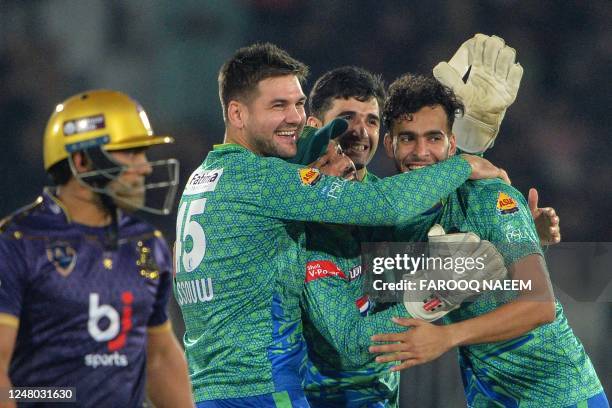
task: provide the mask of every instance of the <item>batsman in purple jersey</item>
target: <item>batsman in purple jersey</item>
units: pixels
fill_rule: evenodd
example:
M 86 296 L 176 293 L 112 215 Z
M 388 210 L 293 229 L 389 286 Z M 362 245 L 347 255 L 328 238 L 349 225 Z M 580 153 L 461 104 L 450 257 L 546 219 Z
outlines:
M 122 215 L 118 221 L 118 247 L 110 251 L 106 227 L 90 227 L 72 222 L 51 191 L 46 191 L 35 203 L 5 220 L 0 238 L 0 323 L 18 328 L 17 339 L 8 373 L 14 386 L 25 387 L 58 386 L 75 388 L 77 400 L 91 406 L 141 406 L 144 397 L 147 332 L 171 330 L 165 308 L 171 289 L 171 260 L 167 246 L 159 231 L 132 216 Z
M 152 145 L 172 143 L 170 136 L 154 136 L 145 112 L 134 100 L 118 91 L 97 90 L 76 95 L 57 105 L 48 123 L 44 138 L 44 167 L 57 187 L 46 189 L 35 202 L 0 222 L 0 387 L 71 387 L 78 407 L 142 407 L 146 388 L 150 399 L 158 407 L 193 407 L 184 355 L 171 329 L 165 309 L 171 292 L 172 264 L 168 247 L 160 232 L 130 214 L 136 209 L 166 215 L 171 207 L 177 183 L 178 161 L 171 159 L 149 162 L 144 151 Z M 14 407 L 16 401 L 0 401 L 2 407 Z M 51 401 L 39 399 L 28 403 L 48 405 Z M 152 201 L 156 191 L 160 193 L 158 203 Z

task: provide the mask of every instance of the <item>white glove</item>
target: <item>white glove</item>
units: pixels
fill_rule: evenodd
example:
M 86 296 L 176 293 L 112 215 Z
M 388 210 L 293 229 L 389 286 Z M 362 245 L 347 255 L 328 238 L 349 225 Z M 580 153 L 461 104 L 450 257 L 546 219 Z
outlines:
M 432 269 L 418 271 L 413 275 L 404 275 L 404 280 L 413 280 L 416 284 L 416 289 L 404 291 L 404 304 L 409 314 L 413 317 L 428 321 L 433 321 L 442 317 L 451 311 L 459 307 L 462 302 L 471 297 L 480 293 L 483 280 L 493 281 L 504 279 L 507 273 L 502 256 L 490 241 L 482 240 L 475 234 L 471 232 L 465 233 L 445 234 L 444 229 L 436 223 L 430 230 L 428 234 L 430 245 L 428 259 L 441 258 L 443 265 L 445 259 L 452 258 L 456 260 L 460 258 L 476 260 L 480 258 L 485 268 L 465 268 L 464 272 L 459 272 L 455 269 L 447 269 L 436 267 Z M 450 290 L 441 288 L 440 282 L 454 281 L 478 281 L 477 290 L 468 286 L 463 290 Z M 431 289 L 427 288 L 427 283 L 432 281 L 436 284 Z M 424 282 L 424 286 L 421 290 L 421 282 Z
M 463 117 L 455 119 L 454 125 L 452 130 L 456 137 L 458 147 L 462 150 L 469 153 L 481 153 L 491 147 L 497 135 L 506 110 L 516 98 L 523 72 L 523 68 L 519 63 L 515 63 L 516 52 L 513 48 L 506 46 L 502 38 L 495 36 L 488 36 L 477 33 L 474 37 L 465 42 L 461 46 L 448 62 L 440 62 L 433 68 L 433 74 L 438 81 L 452 89 L 465 106 L 465 113 Z M 462 79 L 471 65 L 471 69 L 466 84 Z

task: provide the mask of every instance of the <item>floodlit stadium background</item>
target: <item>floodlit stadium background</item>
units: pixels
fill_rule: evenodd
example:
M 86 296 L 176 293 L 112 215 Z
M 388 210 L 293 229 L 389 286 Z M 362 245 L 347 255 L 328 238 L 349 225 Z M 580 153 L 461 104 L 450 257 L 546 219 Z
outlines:
M 219 66 L 236 48 L 257 41 L 272 41 L 311 66 L 310 85 L 324 71 L 342 65 L 359 65 L 383 75 L 388 83 L 406 71 L 429 73 L 437 61 L 449 58 L 461 42 L 478 32 L 501 35 L 517 52 L 525 73 L 517 101 L 507 113 L 498 141 L 487 157 L 508 171 L 516 188 L 525 194 L 530 186 L 539 188 L 541 205 L 553 205 L 561 217 L 564 242 L 610 241 L 612 213 L 612 150 L 611 133 L 612 83 L 608 77 L 612 62 L 612 3 L 606 0 L 563 2 L 527 0 L 447 1 L 319 1 L 282 0 L 202 1 L 68 0 L 29 1 L 7 0 L 0 1 L 0 118 L 3 146 L 0 152 L 2 170 L 0 212 L 1 217 L 34 199 L 47 181 L 42 166 L 42 132 L 54 105 L 72 94 L 91 88 L 111 88 L 123 91 L 138 99 L 147 111 L 156 132 L 173 134 L 179 143 L 170 150 L 182 163 L 182 183 L 213 145 L 222 141 L 223 125 L 218 99 L 216 77 Z M 403 406 L 459 407 L 464 402 L 453 351 L 434 363 L 406 372 L 402 384 Z M 612 322 L 611 303 L 578 302 L 562 297 L 568 318 L 592 358 L 609 396 L 612 392 L 612 361 L 609 339 Z M 379 151 L 371 169 L 380 176 L 393 173 Z M 174 215 L 156 223 L 164 230 L 169 242 L 174 240 Z M 580 283 L 581 271 L 576 269 L 575 282 Z

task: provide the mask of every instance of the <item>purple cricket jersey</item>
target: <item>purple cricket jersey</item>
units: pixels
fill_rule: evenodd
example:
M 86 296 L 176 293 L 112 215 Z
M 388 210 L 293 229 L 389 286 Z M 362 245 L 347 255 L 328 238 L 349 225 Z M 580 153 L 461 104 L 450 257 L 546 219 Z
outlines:
M 145 222 L 124 214 L 120 216 L 116 249 L 109 245 L 109 227 L 89 227 L 71 222 L 50 190 L 45 190 L 35 203 L 15 213 L 0 225 L 0 323 L 20 325 L 8 375 L 15 387 L 55 386 L 75 387 L 78 406 L 107 406 L 126 407 L 141 406 L 144 398 L 147 328 L 167 323 L 166 308 L 171 289 L 171 256 L 161 233 Z

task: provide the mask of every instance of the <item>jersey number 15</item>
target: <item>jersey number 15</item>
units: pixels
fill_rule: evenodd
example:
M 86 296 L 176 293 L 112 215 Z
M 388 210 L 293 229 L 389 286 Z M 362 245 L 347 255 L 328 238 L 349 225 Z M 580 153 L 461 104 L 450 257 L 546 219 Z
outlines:
M 175 248 L 176 268 L 177 274 L 182 270 L 189 272 L 193 271 L 203 260 L 206 248 L 206 239 L 204 231 L 201 224 L 194 220 L 193 217 L 202 214 L 205 208 L 206 198 L 201 198 L 188 202 L 183 202 L 180 207 L 177 219 L 177 229 L 176 233 L 177 239 Z M 184 245 L 189 239 L 191 242 L 191 250 L 188 251 L 184 250 Z M 181 263 L 183 268 L 178 268 Z

